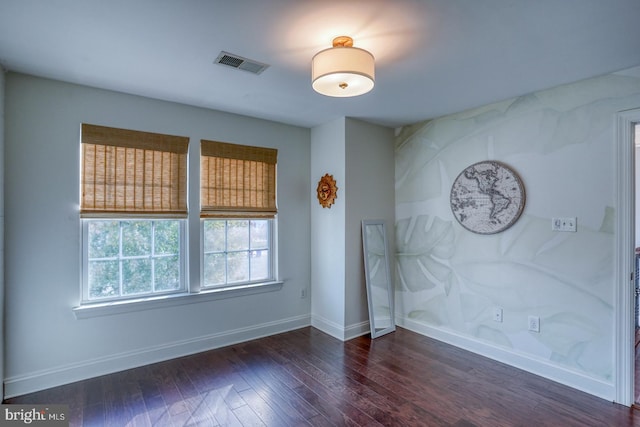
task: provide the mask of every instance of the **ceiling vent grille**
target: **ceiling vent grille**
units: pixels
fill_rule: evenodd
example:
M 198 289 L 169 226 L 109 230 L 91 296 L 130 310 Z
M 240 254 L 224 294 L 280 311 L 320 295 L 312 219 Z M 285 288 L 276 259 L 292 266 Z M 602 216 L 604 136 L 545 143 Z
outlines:
M 227 52 L 221 51 L 214 63 L 224 65 L 241 70 L 250 72 L 254 74 L 260 74 L 269 67 L 269 65 L 233 54 Z

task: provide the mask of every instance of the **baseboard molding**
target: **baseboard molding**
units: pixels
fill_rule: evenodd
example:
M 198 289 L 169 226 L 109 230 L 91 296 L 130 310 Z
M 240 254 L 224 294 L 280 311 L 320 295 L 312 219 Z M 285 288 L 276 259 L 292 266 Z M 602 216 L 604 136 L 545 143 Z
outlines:
M 310 316 L 305 315 L 257 325 L 166 344 L 84 361 L 24 375 L 16 376 L 5 379 L 5 399 L 107 374 L 163 361 L 196 353 L 252 340 L 309 326 L 311 322 Z
M 616 392 L 614 384 L 553 364 L 548 361 L 511 351 L 507 349 L 491 345 L 453 332 L 423 324 L 407 318 L 399 318 L 395 319 L 397 325 L 409 330 L 472 352 L 523 370 L 559 383 L 593 395 L 609 401 L 614 401 Z
M 345 327 L 345 341 L 370 333 L 370 325 L 368 320 L 363 322 L 362 322 Z
M 311 320 L 311 326 L 324 332 L 342 341 L 346 341 L 370 332 L 369 321 L 362 322 L 344 327 L 336 323 L 317 315 L 312 315 Z
M 344 331 L 342 327 L 338 324 L 322 317 L 317 315 L 312 314 L 311 319 L 311 326 L 319 330 L 328 334 L 337 339 L 344 341 Z
M 346 341 L 369 332 L 369 322 L 363 322 L 345 327 L 318 316 L 309 317 L 305 315 L 191 339 L 90 360 L 23 375 L 7 378 L 4 383 L 5 399 L 107 374 L 163 361 L 293 330 L 305 327 L 310 325 L 342 341 Z M 407 318 L 397 318 L 396 322 L 398 326 L 515 367 L 610 401 L 615 399 L 615 385 L 552 364 L 547 361 L 534 358 L 474 340 L 468 337 L 417 322 Z

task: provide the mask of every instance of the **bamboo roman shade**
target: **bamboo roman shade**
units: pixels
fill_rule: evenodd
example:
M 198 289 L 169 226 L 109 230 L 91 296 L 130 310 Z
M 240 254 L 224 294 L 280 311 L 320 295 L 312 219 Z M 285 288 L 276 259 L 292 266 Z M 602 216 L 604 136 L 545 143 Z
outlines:
M 248 218 L 262 217 L 271 218 L 277 213 L 276 200 L 276 173 L 277 153 L 276 149 L 248 146 L 201 140 L 201 218 L 227 218 L 231 217 Z
M 82 124 L 81 216 L 86 217 L 100 217 L 106 215 L 187 217 L 187 162 L 188 138 L 86 124 Z

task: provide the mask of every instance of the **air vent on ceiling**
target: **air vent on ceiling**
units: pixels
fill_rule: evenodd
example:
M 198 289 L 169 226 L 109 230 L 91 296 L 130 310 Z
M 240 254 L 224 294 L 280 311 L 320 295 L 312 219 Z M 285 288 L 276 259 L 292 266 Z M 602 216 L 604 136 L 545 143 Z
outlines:
M 269 65 L 233 54 L 227 52 L 221 51 L 214 63 L 229 66 L 238 69 L 250 72 L 256 74 L 260 74 L 269 67 Z

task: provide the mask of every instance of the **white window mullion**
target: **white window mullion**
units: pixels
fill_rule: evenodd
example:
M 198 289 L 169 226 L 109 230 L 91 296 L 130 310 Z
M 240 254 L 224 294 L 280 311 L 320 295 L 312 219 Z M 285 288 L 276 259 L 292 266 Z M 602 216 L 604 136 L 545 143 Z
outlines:
M 225 226 L 224 230 L 225 230 L 224 254 L 225 264 L 225 278 L 224 283 L 228 283 L 229 276 L 228 275 L 229 272 L 228 265 L 228 222 L 226 219 L 224 222 Z
M 123 285 L 123 222 L 118 220 L 119 230 L 119 254 L 118 258 L 119 258 L 118 264 L 119 272 L 118 278 L 119 286 L 119 295 L 121 298 L 124 294 Z
M 82 220 L 82 247 L 85 248 L 82 252 L 82 300 L 88 300 L 90 295 L 89 290 L 89 267 L 90 263 L 88 250 L 89 244 L 89 227 L 88 222 Z
M 151 251 L 150 255 L 151 265 L 151 276 L 152 292 L 154 293 L 156 292 L 155 269 L 155 235 L 156 221 L 151 221 Z
M 252 220 L 248 220 L 248 245 L 247 251 L 248 261 L 248 275 L 250 281 L 252 277 L 252 261 L 251 257 L 252 249 Z
M 271 278 L 275 277 L 275 267 L 274 265 L 275 261 L 274 238 L 273 240 L 274 230 L 274 225 L 275 219 L 273 219 L 268 221 L 267 225 L 268 227 L 267 235 L 268 255 L 269 259 L 268 266 L 268 274 Z

